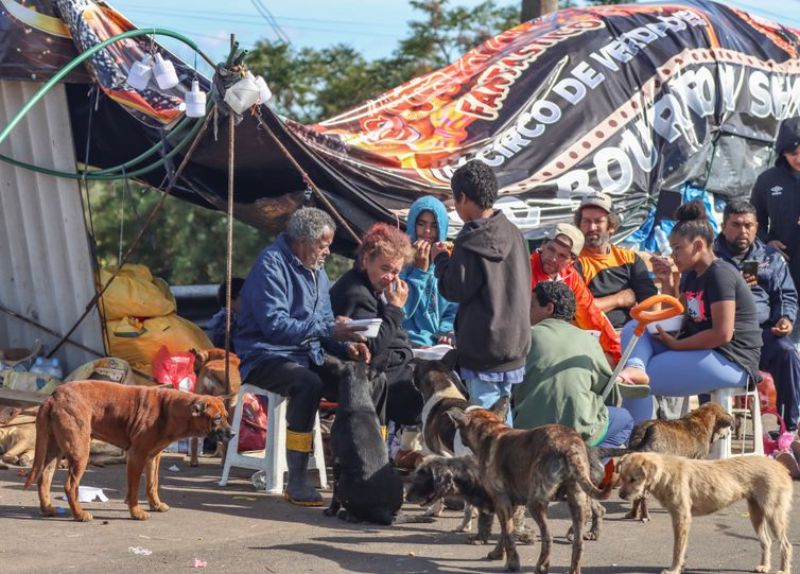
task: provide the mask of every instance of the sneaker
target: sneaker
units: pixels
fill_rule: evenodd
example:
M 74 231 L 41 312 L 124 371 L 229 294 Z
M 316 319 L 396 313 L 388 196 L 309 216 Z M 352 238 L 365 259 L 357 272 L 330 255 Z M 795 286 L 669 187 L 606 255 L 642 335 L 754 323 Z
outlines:
M 791 451 L 781 451 L 775 456 L 775 460 L 785 466 L 789 471 L 792 479 L 800 479 L 800 465 Z

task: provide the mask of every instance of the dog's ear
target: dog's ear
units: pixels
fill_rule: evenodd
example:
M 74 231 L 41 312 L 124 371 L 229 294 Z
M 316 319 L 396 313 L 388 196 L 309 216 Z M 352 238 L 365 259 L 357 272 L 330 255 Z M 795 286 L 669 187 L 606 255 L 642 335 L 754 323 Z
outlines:
M 205 413 L 207 408 L 207 401 L 199 399 L 192 402 L 191 409 L 191 413 L 193 417 L 198 417 Z
M 498 417 L 501 421 L 505 421 L 507 416 L 508 411 L 510 407 L 510 397 L 506 396 L 501 396 L 490 408 L 489 410 Z
M 457 428 L 464 428 L 466 424 L 466 417 L 464 411 L 458 408 L 451 408 L 444 413 L 453 421 Z

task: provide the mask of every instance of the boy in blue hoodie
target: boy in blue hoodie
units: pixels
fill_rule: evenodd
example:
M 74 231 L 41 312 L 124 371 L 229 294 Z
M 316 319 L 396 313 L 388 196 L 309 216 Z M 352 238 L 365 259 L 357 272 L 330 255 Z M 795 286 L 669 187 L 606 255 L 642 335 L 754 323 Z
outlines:
M 433 196 L 425 196 L 418 199 L 411 205 L 407 221 L 407 232 L 413 244 L 415 255 L 413 263 L 405 268 L 400 277 L 407 283 L 409 294 L 404 308 L 405 318 L 403 325 L 414 347 L 429 347 L 441 343 L 453 345 L 453 325 L 458 305 L 444 299 L 439 292 L 434 272 L 435 266 L 430 256 L 432 244 L 447 240 L 448 220 L 445 205 Z

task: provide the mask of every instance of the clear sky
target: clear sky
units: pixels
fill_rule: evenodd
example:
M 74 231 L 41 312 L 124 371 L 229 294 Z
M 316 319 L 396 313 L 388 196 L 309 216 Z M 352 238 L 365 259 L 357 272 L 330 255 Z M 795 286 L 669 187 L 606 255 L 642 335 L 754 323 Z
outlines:
M 308 46 L 318 48 L 338 43 L 348 43 L 370 59 L 390 55 L 401 38 L 407 34 L 407 22 L 415 18 L 415 12 L 406 0 L 229 0 L 225 3 L 214 0 L 109 0 L 110 4 L 122 12 L 138 26 L 160 26 L 186 34 L 199 44 L 202 49 L 217 59 L 222 59 L 228 52 L 230 33 L 235 33 L 243 48 L 251 47 L 259 39 L 277 39 L 281 33 L 296 47 Z M 725 3 L 800 29 L 800 0 L 726 0 Z M 481 0 L 450 0 L 451 5 L 473 6 L 479 4 Z M 520 0 L 496 0 L 497 5 L 518 5 Z M 189 53 L 166 42 L 177 53 L 185 58 Z

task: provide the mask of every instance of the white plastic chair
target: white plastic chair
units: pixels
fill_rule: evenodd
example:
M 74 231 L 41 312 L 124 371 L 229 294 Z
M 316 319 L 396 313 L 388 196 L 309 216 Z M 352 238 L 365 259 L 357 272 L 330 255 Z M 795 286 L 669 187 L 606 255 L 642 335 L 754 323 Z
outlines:
M 224 487 L 227 483 L 231 466 L 265 471 L 266 492 L 270 494 L 282 494 L 284 487 L 284 474 L 288 469 L 285 450 L 286 442 L 286 398 L 249 384 L 242 384 L 238 393 L 232 429 L 236 434 L 227 448 L 221 479 L 218 484 Z M 238 435 L 241 423 L 243 399 L 245 393 L 268 397 L 268 414 L 266 448 L 263 456 L 237 452 Z M 316 412 L 313 433 L 313 454 L 309 459 L 309 468 L 318 470 L 320 488 L 328 489 L 327 475 L 322 444 L 319 416 Z
M 721 405 L 731 416 L 744 415 L 744 427 L 746 432 L 748 415 L 752 413 L 753 421 L 753 442 L 754 446 L 751 451 L 745 451 L 745 436 L 741 442 L 741 451 L 734 453 L 732 449 L 732 441 L 734 429 L 714 443 L 709 454 L 709 458 L 722 459 L 748 454 L 755 454 L 764 455 L 763 436 L 763 428 L 760 407 L 760 400 L 757 389 L 749 390 L 744 387 L 719 389 L 711 393 L 711 400 Z M 745 396 L 745 406 L 742 410 L 734 408 L 735 397 Z

